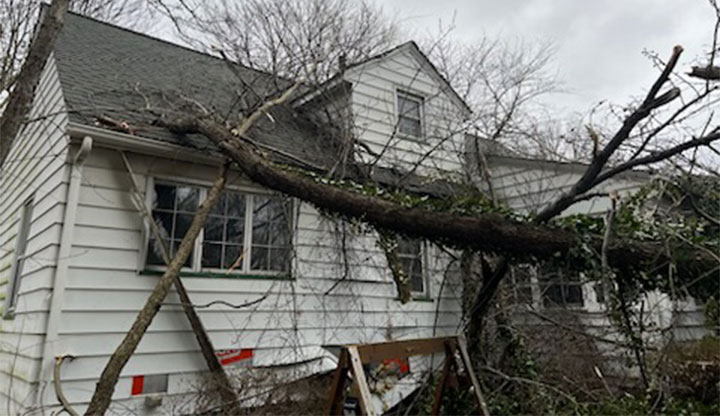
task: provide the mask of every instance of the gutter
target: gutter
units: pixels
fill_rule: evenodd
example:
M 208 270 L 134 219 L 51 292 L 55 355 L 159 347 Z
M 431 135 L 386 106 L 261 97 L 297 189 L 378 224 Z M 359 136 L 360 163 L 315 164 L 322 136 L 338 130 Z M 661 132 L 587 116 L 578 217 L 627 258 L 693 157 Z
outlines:
M 67 131 L 71 139 L 88 136 L 93 137 L 93 145 L 98 146 L 107 147 L 115 150 L 128 151 L 147 154 L 155 156 L 164 156 L 172 159 L 216 166 L 223 160 L 218 156 L 212 156 L 205 152 L 201 152 L 195 149 L 157 140 L 87 125 L 70 121 L 67 126 Z
M 54 365 L 59 336 L 58 332 L 61 319 L 63 301 L 70 261 L 73 238 L 84 163 L 93 148 L 93 137 L 85 136 L 82 141 L 70 164 L 70 174 L 61 236 L 54 277 L 48 317 L 46 327 L 39 381 L 40 385 L 36 399 L 37 405 L 43 406 L 45 392 L 51 391 L 43 387 L 43 383 L 51 383 L 52 372 Z

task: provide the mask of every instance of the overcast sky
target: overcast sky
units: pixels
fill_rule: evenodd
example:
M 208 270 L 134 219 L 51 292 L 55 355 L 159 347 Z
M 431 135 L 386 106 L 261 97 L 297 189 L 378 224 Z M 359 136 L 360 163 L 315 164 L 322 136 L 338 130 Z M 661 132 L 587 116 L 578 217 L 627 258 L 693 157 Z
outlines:
M 455 11 L 455 34 L 465 40 L 471 41 L 485 34 L 511 40 L 521 38 L 525 40 L 550 41 L 556 46 L 555 69 L 569 92 L 551 98 L 552 103 L 564 107 L 564 110 L 584 112 L 600 100 L 607 99 L 618 104 L 626 103 L 631 95 L 637 96 L 650 86 L 657 72 L 642 52 L 646 50 L 656 51 L 664 58 L 669 57 L 673 46 L 680 43 L 685 49 L 679 68 L 685 72 L 710 48 L 714 23 L 714 13 L 706 0 L 597 0 L 593 1 L 571 0 L 375 0 L 390 14 L 396 14 L 408 27 L 421 31 L 436 27 L 439 19 L 450 24 Z

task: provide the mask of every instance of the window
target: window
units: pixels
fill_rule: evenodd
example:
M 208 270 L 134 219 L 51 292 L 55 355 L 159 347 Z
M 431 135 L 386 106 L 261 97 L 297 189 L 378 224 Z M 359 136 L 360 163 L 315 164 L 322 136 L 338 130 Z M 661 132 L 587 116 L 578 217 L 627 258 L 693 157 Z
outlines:
M 22 207 L 20 222 L 20 228 L 17 235 L 15 256 L 15 264 L 12 270 L 12 276 L 6 296 L 6 302 L 4 310 L 4 316 L 8 318 L 12 317 L 15 311 L 19 291 L 20 281 L 23 271 L 26 258 L 27 241 L 31 222 L 33 205 L 33 198 L 30 198 Z
M 529 264 L 520 264 L 510 268 L 510 275 L 512 283 L 511 289 L 515 304 L 522 305 L 520 304 L 534 305 L 535 301 L 533 295 L 533 285 L 537 284 L 537 272 L 536 268 Z
M 232 191 L 225 191 L 211 211 L 201 234 L 185 267 L 193 271 L 231 271 L 241 273 L 257 272 L 264 273 L 280 273 L 289 271 L 291 252 L 291 203 L 289 198 Z M 197 186 L 158 183 L 154 185 L 153 206 L 153 216 L 160 226 L 164 238 L 173 255 L 189 227 L 200 201 L 206 197 L 207 189 Z M 146 264 L 150 266 L 163 266 L 162 252 L 154 239 L 150 237 Z
M 582 284 L 578 275 L 574 275 L 567 276 L 559 270 L 551 270 L 548 266 L 540 270 L 539 280 L 543 303 L 544 307 L 564 307 L 568 306 L 581 307 L 584 305 L 583 299 Z
M 422 240 L 408 239 L 399 237 L 397 241 L 397 248 L 396 253 L 403 271 L 410 280 L 411 293 L 422 294 L 426 294 L 426 288 L 423 270 L 422 251 Z
M 397 91 L 398 115 L 398 120 L 397 131 L 403 135 L 415 138 L 421 138 L 423 134 L 422 116 L 423 106 L 423 98 L 406 92 Z

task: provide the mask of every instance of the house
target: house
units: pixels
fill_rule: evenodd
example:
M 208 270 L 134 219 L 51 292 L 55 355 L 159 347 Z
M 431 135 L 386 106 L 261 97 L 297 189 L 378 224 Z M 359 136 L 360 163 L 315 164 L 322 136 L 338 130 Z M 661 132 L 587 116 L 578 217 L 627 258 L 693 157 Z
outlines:
M 0 210 L 0 290 L 3 306 L 0 328 L 0 409 L 9 413 L 39 413 L 59 406 L 52 385 L 56 357 L 71 355 L 59 372 L 63 393 L 77 411 L 84 410 L 101 371 L 141 308 L 163 268 L 155 242 L 132 197 L 141 192 L 172 248 L 182 238 L 190 218 L 212 182 L 222 159 L 202 137 L 180 137 L 150 123 L 154 117 L 146 111 L 147 102 L 173 97 L 176 103 L 218 111 L 242 111 L 286 86 L 286 81 L 157 39 L 70 13 L 38 86 L 30 117 L 1 169 L 0 190 L 5 197 Z M 450 257 L 429 243 L 402 240 L 397 254 L 411 282 L 413 300 L 401 304 L 376 234 L 319 212 L 310 205 L 266 190 L 232 171 L 227 191 L 210 217 L 181 276 L 221 361 L 226 366 L 279 369 L 295 378 L 335 368 L 337 358 L 324 346 L 456 334 L 461 316 L 461 288 Z M 466 138 L 461 128 L 470 110 L 413 42 L 348 67 L 319 88 L 298 94 L 288 111 L 272 111 L 252 132 L 258 148 L 282 164 L 310 170 L 332 170 L 351 157 L 367 167 L 379 182 L 405 180 L 419 191 L 443 192 L 443 182 L 422 179 L 461 173 Z M 150 414 L 185 405 L 184 395 L 196 390 L 206 366 L 176 293 L 171 292 L 121 376 L 114 394 L 113 411 Z M 529 210 L 549 182 L 557 191 L 577 177 L 578 167 L 494 155 L 490 160 L 495 191 L 512 207 Z M 353 118 L 344 140 L 335 140 L 314 128 L 313 119 L 333 118 Z M 632 176 L 608 186 L 628 190 L 645 179 Z M 420 373 L 427 361 L 410 362 L 410 373 Z M 135 191 L 122 155 L 126 155 L 139 189 Z M 596 200 L 573 209 L 603 210 Z M 163 394 L 161 402 L 145 400 L 155 394 Z M 391 405 L 401 397 L 400 392 L 384 404 Z

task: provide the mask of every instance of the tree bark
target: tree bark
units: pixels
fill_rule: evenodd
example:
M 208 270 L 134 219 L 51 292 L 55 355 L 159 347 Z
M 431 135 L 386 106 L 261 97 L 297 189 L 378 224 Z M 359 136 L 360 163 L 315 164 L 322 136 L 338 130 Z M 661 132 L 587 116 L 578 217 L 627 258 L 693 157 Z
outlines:
M 549 258 L 556 255 L 565 256 L 578 242 L 575 233 L 541 224 L 516 222 L 494 213 L 471 216 L 426 210 L 421 208 L 408 208 L 390 201 L 318 182 L 308 177 L 277 167 L 217 122 L 208 117 L 189 116 L 170 120 L 165 119 L 160 122 L 177 133 L 198 133 L 204 135 L 251 180 L 266 187 L 306 201 L 321 209 L 336 213 L 371 224 L 381 229 L 391 230 L 409 236 L 423 238 L 461 248 L 465 247 L 489 252 L 528 257 Z M 610 263 L 615 268 L 642 267 L 653 269 L 673 260 L 681 272 L 695 273 L 707 271 L 717 266 L 717 260 L 707 253 L 694 249 L 679 258 L 671 259 L 661 243 L 632 241 L 619 241 L 608 248 Z M 602 245 L 602 237 L 598 236 L 589 243 L 598 253 Z
M 64 17 L 69 5 L 69 0 L 53 0 L 49 8 L 44 10 L 43 18 L 41 22 L 30 47 L 24 64 L 17 77 L 14 87 L 10 93 L 0 123 L 0 167 L 7 157 L 14 141 L 19 132 L 32 105 L 34 93 L 48 58 L 54 48 L 55 42 L 64 23 Z
M 208 368 L 211 372 L 213 379 L 223 403 L 233 403 L 238 399 L 233 391 L 231 382 L 224 370 L 217 357 L 212 343 L 193 305 L 185 287 L 179 275 L 174 278 L 174 284 L 180 300 L 182 307 L 195 335 Z M 126 168 L 131 184 L 135 202 L 141 216 L 148 222 L 152 236 L 161 247 L 162 255 L 165 265 L 169 266 L 172 260 L 169 249 L 163 240 L 159 227 L 152 215 L 152 211 L 145 202 L 139 190 L 139 186 L 136 182 L 131 164 L 124 152 L 119 152 Z
M 211 189 L 206 200 L 201 204 L 195 216 L 174 257 L 171 261 L 162 277 L 160 278 L 132 326 L 121 343 L 114 352 L 101 375 L 85 415 L 103 415 L 108 409 L 118 379 L 122 370 L 136 349 L 144 334 L 159 310 L 170 288 L 176 280 L 183 265 L 191 253 L 195 240 L 205 223 L 210 210 L 215 204 L 225 185 L 227 168 L 223 166 L 221 173 Z M 231 403 L 224 402 L 224 414 L 233 414 L 232 410 L 235 404 L 234 395 Z

